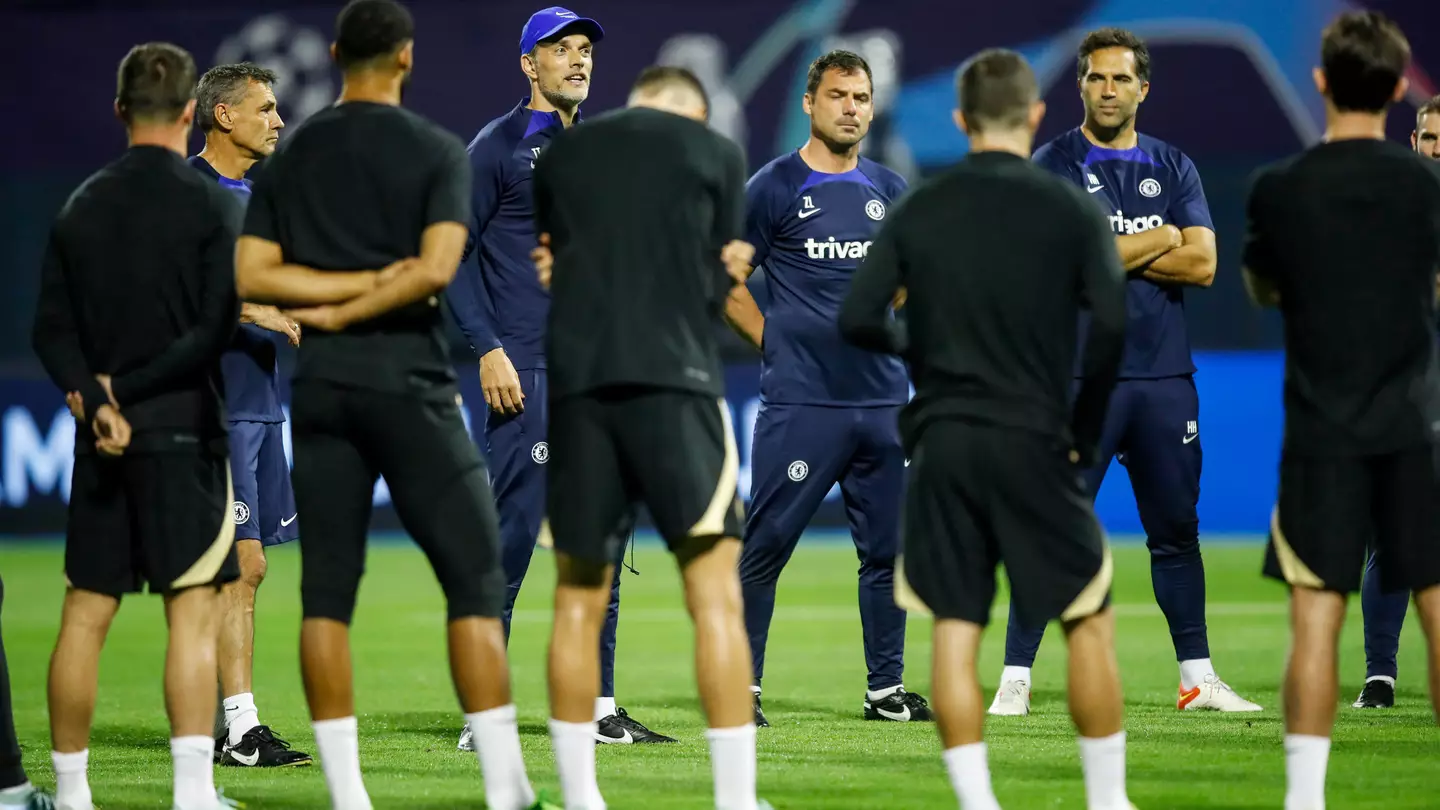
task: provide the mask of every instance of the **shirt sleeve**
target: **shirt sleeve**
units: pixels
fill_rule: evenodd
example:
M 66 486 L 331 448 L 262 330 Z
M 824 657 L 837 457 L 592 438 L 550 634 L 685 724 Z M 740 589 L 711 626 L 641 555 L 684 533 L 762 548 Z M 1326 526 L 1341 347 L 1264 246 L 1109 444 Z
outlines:
M 241 235 L 252 236 L 277 244 L 281 242 L 278 218 L 274 202 L 274 183 L 270 181 L 274 178 L 276 171 L 262 171 L 252 187 L 248 204 L 242 216 L 243 226 L 240 231 Z
M 32 337 L 33 348 L 53 382 L 64 392 L 77 391 L 81 393 L 87 416 L 93 416 L 94 410 L 108 400 L 85 356 L 68 287 L 63 256 L 57 236 L 52 232 L 42 264 L 40 291 Z
M 503 167 L 500 161 L 493 159 L 484 142 L 476 142 L 467 155 L 464 171 L 470 175 L 470 209 L 467 221 L 469 234 L 463 258 L 445 297 L 448 307 L 460 330 L 477 356 L 482 356 L 502 346 L 497 334 L 494 309 L 479 259 L 479 242 L 484 231 L 496 214 L 503 191 Z
M 748 236 L 747 213 L 748 204 L 745 171 L 745 158 L 739 147 L 732 142 L 727 142 L 724 152 L 722 187 L 722 197 L 717 221 L 718 229 L 717 237 L 722 246 L 732 240 L 743 239 Z
M 439 164 L 432 182 L 426 208 L 425 227 L 447 221 L 469 226 L 471 219 L 471 204 L 472 174 L 470 170 L 468 154 L 460 143 L 452 137 L 445 137 L 443 157 Z
M 1260 173 L 1253 183 L 1246 202 L 1247 220 L 1242 259 L 1242 267 L 1253 274 L 1267 278 L 1273 278 L 1276 270 L 1271 243 L 1265 233 L 1264 218 L 1264 196 L 1271 182 L 1269 173 Z
M 854 345 L 875 352 L 902 354 L 908 347 L 908 335 L 904 321 L 895 317 L 891 305 L 896 292 L 904 283 L 904 264 L 897 231 L 903 216 L 902 209 L 896 209 L 886 219 L 863 261 L 853 274 L 851 286 L 842 304 L 839 315 L 839 328 L 843 337 Z
M 1215 230 L 1198 171 L 1191 160 L 1182 154 L 1179 166 L 1178 188 L 1169 210 L 1171 222 L 1178 228 L 1200 227 Z
M 1085 185 L 1085 179 L 1082 175 L 1082 167 L 1078 162 L 1071 160 L 1059 149 L 1049 146 L 1044 146 L 1033 155 L 1033 162 L 1041 168 L 1077 186 Z
M 773 245 L 773 232 L 774 214 L 772 205 L 774 176 L 773 170 L 763 169 L 758 172 L 745 184 L 744 195 L 744 226 L 745 240 L 755 248 L 753 266 L 758 268 L 764 264 Z
M 1092 315 L 1081 361 L 1081 384 L 1073 407 L 1071 428 L 1073 447 L 1080 457 L 1079 465 L 1087 467 L 1093 464 L 1111 394 L 1116 384 L 1124 352 L 1126 321 L 1126 280 L 1113 235 L 1104 217 L 1087 201 L 1075 199 L 1077 210 L 1083 219 L 1078 238 L 1081 263 L 1079 273 L 1082 290 Z
M 199 264 L 201 302 L 198 322 L 147 364 L 112 379 L 112 392 L 122 409 L 129 404 L 151 398 L 174 384 L 195 374 L 208 364 L 216 363 L 237 329 L 240 307 L 235 285 L 234 259 L 239 203 L 227 194 L 216 190 L 214 199 L 216 208 L 209 233 L 202 243 Z

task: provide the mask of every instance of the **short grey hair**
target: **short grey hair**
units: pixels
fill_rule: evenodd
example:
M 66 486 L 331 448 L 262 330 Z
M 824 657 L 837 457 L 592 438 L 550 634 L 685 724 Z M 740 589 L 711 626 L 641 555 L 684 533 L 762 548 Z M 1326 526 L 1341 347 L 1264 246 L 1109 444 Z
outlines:
M 276 72 L 253 63 L 243 63 L 219 65 L 208 70 L 200 79 L 196 88 L 197 110 L 197 122 L 202 132 L 208 132 L 216 128 L 215 107 L 220 104 L 237 105 L 243 98 L 251 81 L 273 86 L 278 77 Z

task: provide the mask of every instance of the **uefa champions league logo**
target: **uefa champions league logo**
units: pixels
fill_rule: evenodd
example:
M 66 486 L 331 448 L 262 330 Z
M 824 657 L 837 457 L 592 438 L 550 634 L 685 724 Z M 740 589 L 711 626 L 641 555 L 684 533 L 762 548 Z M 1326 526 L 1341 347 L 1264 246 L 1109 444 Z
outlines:
M 295 24 L 281 14 L 270 14 L 253 18 L 237 33 L 225 39 L 218 48 L 215 57 L 216 65 L 250 61 L 277 72 L 277 80 L 274 88 L 281 112 L 288 123 L 297 124 L 334 102 L 337 90 L 331 75 L 329 49 L 326 37 L 316 28 Z

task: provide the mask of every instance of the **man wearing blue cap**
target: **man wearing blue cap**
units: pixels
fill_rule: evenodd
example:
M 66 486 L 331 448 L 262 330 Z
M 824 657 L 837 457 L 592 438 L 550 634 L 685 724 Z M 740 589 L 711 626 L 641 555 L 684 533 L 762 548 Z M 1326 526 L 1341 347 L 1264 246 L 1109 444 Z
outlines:
M 526 574 L 545 513 L 545 464 L 549 460 L 545 336 L 550 296 L 540 285 L 528 254 L 536 245 L 531 182 L 535 159 L 557 133 L 580 120 L 579 106 L 589 95 L 593 45 L 605 35 L 598 22 L 557 6 L 539 10 L 525 23 L 520 40 L 520 68 L 529 81 L 529 98 L 487 124 L 468 145 L 474 177 L 470 236 L 464 259 L 446 297 L 453 315 L 479 360 L 480 379 L 488 410 L 484 438 L 500 520 L 503 564 L 509 585 L 503 620 L 508 640 L 513 604 Z M 608 613 L 601 638 L 601 690 L 596 705 L 598 743 L 661 743 L 675 740 L 651 731 L 615 705 L 614 668 L 620 566 L 616 567 Z M 474 746 L 468 725 L 457 744 L 464 751 Z M 629 533 L 629 526 L 615 527 L 621 537 Z

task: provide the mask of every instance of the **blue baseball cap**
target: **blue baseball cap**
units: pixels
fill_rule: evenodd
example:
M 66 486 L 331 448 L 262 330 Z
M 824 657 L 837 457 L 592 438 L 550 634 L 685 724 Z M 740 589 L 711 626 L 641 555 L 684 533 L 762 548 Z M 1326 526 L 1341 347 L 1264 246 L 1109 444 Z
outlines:
M 538 43 L 553 38 L 563 30 L 573 27 L 586 34 L 592 42 L 599 42 L 604 36 L 603 28 L 593 19 L 581 17 L 569 10 L 558 6 L 553 6 L 538 11 L 531 16 L 523 28 L 520 43 L 520 51 L 521 55 L 530 53 Z

